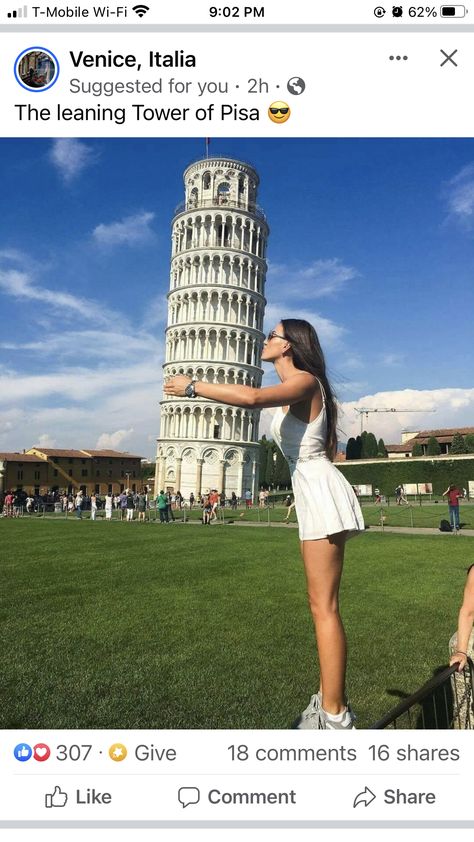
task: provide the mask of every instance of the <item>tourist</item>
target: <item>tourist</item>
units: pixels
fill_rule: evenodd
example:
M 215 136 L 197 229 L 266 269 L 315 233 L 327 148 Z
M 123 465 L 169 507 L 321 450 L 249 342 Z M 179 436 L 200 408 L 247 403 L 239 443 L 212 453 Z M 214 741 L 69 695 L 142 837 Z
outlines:
M 12 491 L 10 491 L 5 495 L 4 506 L 4 515 L 7 517 L 13 517 L 13 508 L 14 496 Z
M 231 493 L 230 504 L 231 509 L 235 511 L 237 509 L 238 501 L 237 497 L 234 491 Z
M 195 497 L 193 492 L 191 492 L 189 496 L 189 506 L 190 510 L 192 509 L 195 501 Z
M 450 484 L 442 496 L 448 498 L 448 503 L 450 522 L 451 528 L 455 531 L 460 530 L 459 505 L 459 499 L 464 495 L 454 484 Z
M 288 523 L 292 512 L 295 508 L 295 503 L 291 496 L 292 495 L 288 495 L 286 499 L 287 503 L 286 504 L 288 508 L 287 509 L 287 514 L 284 520 Z
M 145 522 L 146 518 L 147 501 L 147 497 L 146 490 L 142 489 L 138 496 L 137 508 L 138 510 L 138 521 Z
M 113 499 L 112 495 L 110 492 L 106 495 L 105 502 L 105 516 L 106 520 L 110 520 L 112 519 L 112 515 Z
M 173 497 L 170 491 L 169 490 L 166 494 L 167 506 L 167 522 L 171 521 L 175 522 L 175 519 L 172 506 L 173 498 Z
M 126 516 L 127 504 L 127 492 L 124 490 L 122 490 L 119 497 L 120 517 L 121 521 L 125 520 Z
M 213 384 L 179 375 L 168 380 L 164 387 L 165 395 L 190 398 L 197 397 L 254 410 L 277 406 L 271 426 L 272 436 L 289 463 L 299 527 L 299 535 L 306 576 L 310 608 L 314 622 L 319 653 L 321 683 L 319 692 L 312 695 L 310 703 L 299 718 L 297 727 L 301 729 L 352 729 L 354 716 L 345 696 L 346 640 L 338 604 L 338 598 L 346 539 L 365 530 L 359 503 L 349 483 L 332 463 L 336 450 L 337 405 L 327 377 L 324 356 L 314 328 L 305 320 L 287 319 L 281 321 L 268 335 L 263 348 L 262 361 L 273 363 L 281 383 L 264 389 L 232 384 Z
M 217 512 L 219 504 L 219 495 L 216 489 L 212 489 L 209 495 L 209 501 L 211 504 L 211 520 L 216 522 L 217 518 Z
M 457 639 L 456 642 L 457 650 L 452 656 L 450 660 L 450 665 L 458 664 L 458 672 L 462 671 L 467 663 L 469 642 L 474 619 L 474 565 L 470 565 L 467 571 L 467 577 L 464 590 L 463 602 L 460 609 L 458 619 Z
M 252 495 L 251 491 L 247 488 L 244 495 L 246 507 L 248 509 L 252 508 Z
M 202 519 L 202 523 L 205 525 L 210 525 L 212 512 L 212 504 L 209 495 L 205 495 L 203 499 L 202 508 L 203 508 Z
M 134 496 L 130 489 L 127 489 L 126 496 L 126 521 L 133 521 L 133 518 L 135 506 Z
M 83 496 L 83 491 L 79 490 L 76 496 L 75 500 L 76 518 L 81 519 L 82 519 Z
M 168 505 L 167 496 L 162 489 L 156 499 L 156 507 L 158 508 L 160 519 L 160 523 L 169 523 L 168 510 Z
M 94 521 L 96 520 L 97 508 L 97 497 L 95 492 L 93 492 L 90 499 L 91 501 L 91 520 Z
M 264 487 L 262 487 L 259 492 L 258 501 L 259 499 L 259 506 L 260 508 L 264 508 L 265 504 L 265 492 L 263 488 Z

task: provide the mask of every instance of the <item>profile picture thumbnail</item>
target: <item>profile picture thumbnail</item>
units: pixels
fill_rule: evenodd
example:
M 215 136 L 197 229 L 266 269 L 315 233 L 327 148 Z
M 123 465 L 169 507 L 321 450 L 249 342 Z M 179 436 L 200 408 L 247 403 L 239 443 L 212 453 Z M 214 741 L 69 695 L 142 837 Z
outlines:
M 26 89 L 33 91 L 41 91 L 50 88 L 57 80 L 59 72 L 59 65 L 57 60 L 53 53 L 43 48 L 36 47 L 34 48 L 29 48 L 21 53 L 16 60 L 15 65 L 15 76 L 20 85 Z

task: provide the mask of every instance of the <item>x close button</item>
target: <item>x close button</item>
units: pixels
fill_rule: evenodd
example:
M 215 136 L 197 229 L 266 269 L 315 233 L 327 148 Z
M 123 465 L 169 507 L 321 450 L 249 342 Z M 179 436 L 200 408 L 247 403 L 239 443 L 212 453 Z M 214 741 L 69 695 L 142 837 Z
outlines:
M 443 50 L 441 49 L 440 51 L 444 57 L 444 60 L 442 61 L 440 66 L 442 67 L 447 64 L 450 63 L 457 67 L 458 65 L 456 61 L 454 61 L 453 57 L 458 51 L 457 49 L 453 51 L 453 52 L 449 54 Z

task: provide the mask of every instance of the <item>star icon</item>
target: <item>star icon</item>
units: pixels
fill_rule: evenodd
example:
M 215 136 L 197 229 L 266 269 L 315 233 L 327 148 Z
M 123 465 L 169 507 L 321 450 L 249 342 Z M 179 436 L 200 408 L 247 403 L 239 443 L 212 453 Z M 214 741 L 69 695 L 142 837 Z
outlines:
M 117 743 L 112 745 L 109 749 L 109 756 L 114 762 L 119 762 L 125 759 L 127 755 L 127 749 L 123 744 Z

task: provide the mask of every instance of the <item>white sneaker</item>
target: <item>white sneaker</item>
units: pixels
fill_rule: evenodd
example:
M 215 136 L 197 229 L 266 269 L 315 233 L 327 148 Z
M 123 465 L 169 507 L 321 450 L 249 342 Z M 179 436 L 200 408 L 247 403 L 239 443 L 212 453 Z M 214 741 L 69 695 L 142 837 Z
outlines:
M 319 690 L 318 693 L 311 696 L 309 704 L 305 710 L 303 711 L 293 727 L 297 729 L 318 729 L 322 727 L 319 723 L 322 698 Z
M 319 692 L 311 697 L 308 707 L 303 711 L 294 727 L 301 730 L 315 729 L 320 730 L 342 730 L 355 728 L 354 721 L 356 717 L 349 703 L 341 719 L 334 720 L 322 707 L 322 700 L 321 693 Z

